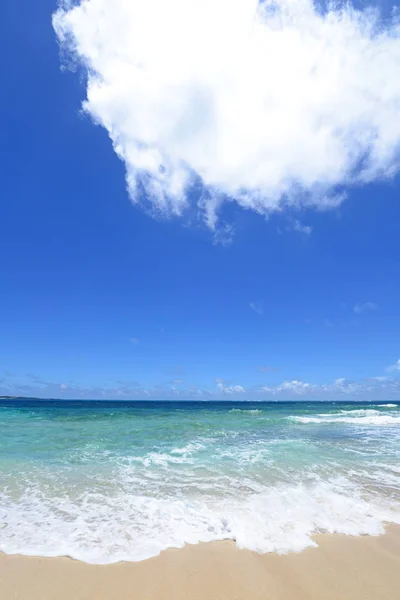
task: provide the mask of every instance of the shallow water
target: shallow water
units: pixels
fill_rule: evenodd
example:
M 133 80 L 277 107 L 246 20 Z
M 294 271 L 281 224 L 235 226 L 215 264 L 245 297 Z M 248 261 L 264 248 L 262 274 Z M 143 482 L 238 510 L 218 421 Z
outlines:
M 392 403 L 345 404 L 341 403 L 115 402 L 49 401 L 0 401 L 0 551 L 48 556 L 67 555 L 87 562 L 98 563 L 145 559 L 167 548 L 202 541 L 234 539 L 238 546 L 261 552 L 301 550 L 313 543 L 311 536 L 317 532 L 340 532 L 354 535 L 383 533 L 384 522 L 400 522 L 400 405 Z

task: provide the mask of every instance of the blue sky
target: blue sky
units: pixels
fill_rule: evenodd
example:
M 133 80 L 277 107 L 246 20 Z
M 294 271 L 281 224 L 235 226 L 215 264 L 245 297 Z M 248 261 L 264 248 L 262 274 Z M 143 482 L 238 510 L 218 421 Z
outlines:
M 85 112 L 80 108 L 87 94 L 85 71 L 81 64 L 73 71 L 61 69 L 68 47 L 62 57 L 51 19 L 58 3 L 48 0 L 37 3 L 4 1 L 2 9 L 3 78 L 2 89 L 1 201 L 0 393 L 70 398 L 339 399 L 400 398 L 400 282 L 398 141 L 396 137 L 390 160 L 369 176 L 359 176 L 364 158 L 340 168 L 326 157 L 337 178 L 328 184 L 322 160 L 315 175 L 319 156 L 312 157 L 313 145 L 303 147 L 307 162 L 286 164 L 277 149 L 275 170 L 284 169 L 281 180 L 261 178 L 256 191 L 246 180 L 248 169 L 256 180 L 257 164 L 248 165 L 241 154 L 246 137 L 238 153 L 211 160 L 192 154 L 192 139 L 202 145 L 202 134 L 209 126 L 201 113 L 195 135 L 188 127 L 166 145 L 171 166 L 172 147 L 201 172 L 205 185 L 197 173 L 183 193 L 171 193 L 171 182 L 148 173 L 127 189 L 125 175 L 138 167 L 131 159 L 119 160 L 104 124 L 111 113 L 96 101 Z M 127 154 L 134 134 L 126 125 L 129 116 L 121 110 L 112 125 Z M 305 187 L 299 197 L 287 183 L 287 171 L 295 168 Z M 297 138 L 288 137 L 282 156 L 286 157 L 294 144 L 301 157 Z M 154 199 L 147 181 L 160 183 L 163 191 Z M 380 101 L 372 109 L 390 120 L 391 114 Z M 399 87 L 389 91 L 400 107 Z M 354 135 L 354 120 L 341 125 Z M 226 134 L 212 142 L 225 148 Z M 268 201 L 259 200 L 260 192 L 267 190 Z M 169 210 L 158 208 L 161 195 Z M 260 153 L 271 151 L 260 140 Z M 162 114 L 164 104 L 149 119 Z M 284 138 L 276 137 L 272 149 Z M 218 102 L 224 92 L 217 88 Z M 168 176 L 177 172 L 167 166 Z M 345 138 L 346 149 L 352 138 Z

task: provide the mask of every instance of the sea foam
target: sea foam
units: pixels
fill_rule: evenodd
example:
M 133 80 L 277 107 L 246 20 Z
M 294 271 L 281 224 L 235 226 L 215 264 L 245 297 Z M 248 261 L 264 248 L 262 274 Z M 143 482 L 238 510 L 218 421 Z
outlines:
M 386 522 L 400 522 L 400 473 L 398 462 L 400 435 L 400 414 L 394 407 L 374 405 L 364 406 L 313 403 L 297 404 L 230 404 L 172 405 L 168 402 L 143 406 L 93 403 L 26 405 L 19 402 L 17 407 L 6 405 L 0 424 L 0 550 L 7 553 L 46 556 L 68 556 L 94 564 L 144 560 L 172 547 L 224 539 L 233 540 L 240 547 L 259 552 L 296 552 L 315 544 L 313 534 L 324 532 L 357 535 L 382 533 Z
M 28 490 L 17 502 L 3 494 L 1 500 L 3 525 L 1 547 L 5 553 L 48 556 L 67 556 L 90 563 L 103 564 L 125 561 L 139 561 L 156 555 L 166 548 L 178 548 L 186 544 L 226 539 L 234 540 L 239 547 L 259 552 L 297 552 L 316 544 L 312 537 L 315 533 L 339 533 L 353 535 L 377 535 L 383 533 L 385 521 L 400 522 L 400 513 L 392 507 L 390 501 L 380 502 L 365 499 L 350 482 L 337 480 L 310 485 L 276 486 L 245 498 L 216 499 L 212 502 L 192 498 L 148 497 L 122 492 L 106 496 L 100 492 L 88 491 L 73 499 L 66 496 L 49 497 L 34 489 Z
M 400 424 L 400 416 L 395 416 L 379 414 L 374 415 L 356 416 L 343 416 L 331 415 L 321 416 L 323 415 L 315 416 L 290 416 L 289 418 L 294 421 L 301 423 L 308 424 L 337 423 L 347 423 L 347 424 L 372 426 L 375 425 L 379 426 L 394 425 Z

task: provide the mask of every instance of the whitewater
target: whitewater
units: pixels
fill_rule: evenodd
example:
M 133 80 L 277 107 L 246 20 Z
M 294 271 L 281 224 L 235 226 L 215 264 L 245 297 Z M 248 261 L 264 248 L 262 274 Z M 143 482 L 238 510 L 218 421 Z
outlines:
M 341 403 L 161 402 L 98 402 L 18 400 L 0 402 L 0 548 L 4 553 L 46 556 L 68 556 L 93 564 L 145 560 L 168 548 L 203 542 L 226 539 L 234 540 L 238 547 L 260 552 L 297 552 L 315 544 L 313 537 L 316 533 L 341 533 L 351 535 L 382 535 L 386 523 L 400 523 L 400 403 L 345 404 Z

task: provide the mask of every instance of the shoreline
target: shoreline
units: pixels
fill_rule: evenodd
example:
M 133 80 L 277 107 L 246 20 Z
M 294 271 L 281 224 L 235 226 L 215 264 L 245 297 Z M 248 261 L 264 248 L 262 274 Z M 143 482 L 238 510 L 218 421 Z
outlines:
M 164 551 L 158 556 L 139 562 L 123 562 L 106 565 L 93 565 L 65 557 L 50 558 L 0 554 L 0 597 L 5 599 L 32 600 L 124 600 L 135 598 L 146 600 L 364 600 L 394 600 L 400 588 L 400 525 L 388 525 L 384 534 L 377 536 L 349 536 L 341 534 L 319 534 L 313 537 L 319 546 L 283 555 L 273 553 L 259 554 L 243 549 L 238 549 L 233 541 L 208 542 Z

